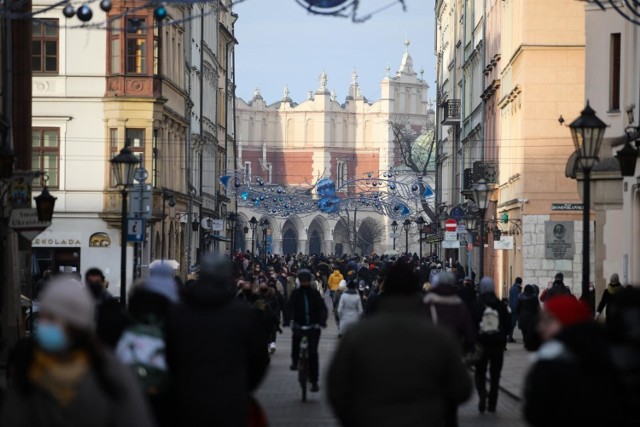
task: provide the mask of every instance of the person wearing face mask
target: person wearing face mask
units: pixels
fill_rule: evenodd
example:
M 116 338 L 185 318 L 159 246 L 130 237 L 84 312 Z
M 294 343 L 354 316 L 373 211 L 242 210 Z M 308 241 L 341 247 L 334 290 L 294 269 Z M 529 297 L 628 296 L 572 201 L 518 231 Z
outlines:
M 85 272 L 85 284 L 91 295 L 96 306 L 95 310 L 96 322 L 96 334 L 100 342 L 108 348 L 114 350 L 123 332 L 130 322 L 129 318 L 126 311 L 119 302 L 110 293 L 107 289 L 107 285 L 104 275 L 100 269 L 96 268 L 91 268 Z
M 3 406 L 0 412 L 0 423 L 3 427 L 24 426 L 61 426 L 96 427 L 131 426 L 150 427 L 154 425 L 140 388 L 128 370 L 97 342 L 94 333 L 94 304 L 89 293 L 79 282 L 66 278 L 52 281 L 41 296 L 39 325 L 34 336 L 23 342 L 13 355 L 14 365 L 10 367 L 9 389 Z

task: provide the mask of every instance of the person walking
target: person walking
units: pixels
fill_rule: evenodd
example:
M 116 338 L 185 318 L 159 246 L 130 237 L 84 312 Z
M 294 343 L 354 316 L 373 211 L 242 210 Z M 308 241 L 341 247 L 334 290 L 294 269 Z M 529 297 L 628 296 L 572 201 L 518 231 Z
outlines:
M 330 365 L 328 376 L 328 399 L 342 425 L 352 427 L 422 426 L 444 427 L 447 403 L 456 405 L 467 400 L 471 392 L 471 379 L 461 360 L 460 347 L 451 335 L 430 323 L 423 314 L 420 303 L 418 281 L 409 265 L 397 262 L 389 271 L 384 282 L 383 290 L 378 299 L 377 310 L 365 321 L 353 325 L 341 341 Z
M 341 298 L 343 294 L 347 289 L 347 284 L 345 280 L 342 280 L 339 285 L 332 300 L 334 318 L 339 331 L 340 329 L 340 318 L 338 312 L 338 308 Z M 341 334 L 338 335 L 341 336 Z
M 478 342 L 482 348 L 482 355 L 475 367 L 475 383 L 479 398 L 478 409 L 480 413 L 489 412 L 496 412 L 501 372 L 503 366 L 505 345 L 507 341 L 507 335 L 510 327 L 509 314 L 505 305 L 495 296 L 495 286 L 493 280 L 487 276 L 480 280 L 480 298 L 474 305 L 472 316 L 478 332 Z M 486 386 L 487 370 L 489 366 L 490 386 L 487 394 Z
M 259 314 L 254 308 L 234 297 L 235 289 L 230 261 L 221 255 L 207 254 L 201 260 L 199 280 L 186 290 L 184 303 L 172 309 L 167 336 L 167 352 L 169 368 L 172 374 L 172 391 L 176 425 L 233 427 L 249 425 L 249 415 L 250 395 L 263 378 L 269 363 L 266 334 L 261 326 Z
M 518 301 L 519 297 L 522 292 L 522 285 L 523 281 L 521 277 L 517 277 L 514 282 L 509 291 L 509 306 L 513 314 L 511 317 L 511 322 L 507 339 L 509 343 L 515 343 L 516 341 L 513 337 L 513 333 L 517 325 L 517 316 L 515 315 Z
M 131 426 L 152 427 L 154 423 L 141 389 L 129 371 L 99 344 L 93 331 L 95 305 L 86 289 L 77 281 L 67 278 L 59 278 L 51 281 L 40 297 L 40 319 L 35 335 L 19 343 L 11 356 L 9 387 L 0 414 L 0 424 L 4 427 L 36 426 L 119 427 Z
M 101 343 L 113 351 L 120 338 L 122 333 L 130 321 L 126 311 L 120 302 L 114 298 L 108 290 L 108 284 L 102 271 L 97 268 L 89 268 L 85 274 L 85 284 L 93 298 L 96 308 L 96 335 Z
M 356 289 L 356 283 L 354 279 L 347 284 L 347 289 L 342 295 L 338 304 L 337 313 L 340 320 L 340 335 L 344 335 L 346 331 L 362 317 L 363 311 L 362 301 Z
M 469 310 L 472 310 L 473 307 L 478 298 L 473 280 L 472 280 L 470 276 L 464 278 L 462 282 L 462 286 L 458 289 L 457 293 L 458 295 L 466 305 Z
M 569 295 L 560 295 L 546 301 L 540 320 L 540 332 L 544 343 L 534 357 L 533 362 L 525 380 L 523 410 L 524 416 L 529 425 L 535 427 L 596 426 L 618 426 L 625 425 L 622 392 L 623 388 L 618 380 L 605 337 L 600 327 L 593 321 L 587 304 Z
M 289 299 L 289 311 L 291 315 L 293 336 L 291 357 L 292 359 L 291 370 L 297 370 L 300 345 L 303 336 L 307 336 L 308 342 L 309 372 L 309 379 L 311 383 L 311 392 L 319 392 L 319 362 L 318 347 L 321 334 L 320 327 L 326 327 L 327 317 L 327 309 L 324 299 L 316 289 L 311 286 L 313 277 L 311 272 L 307 269 L 301 269 L 298 274 L 298 279 L 301 285 L 297 289 L 293 291 Z M 305 330 L 300 327 L 311 327 Z
M 609 315 L 607 307 L 609 303 L 613 296 L 618 294 L 624 289 L 620 282 L 618 273 L 614 273 L 610 278 L 609 286 L 603 291 L 601 299 L 596 310 L 595 318 L 598 319 L 606 308 L 605 316 Z
M 333 299 L 340 283 L 344 278 L 339 269 L 336 267 L 331 275 L 329 276 L 328 281 L 328 285 L 330 293 L 331 299 Z
M 545 302 L 549 299 L 561 295 L 572 295 L 571 291 L 564 283 L 564 276 L 562 272 L 558 272 L 555 276 L 553 281 L 550 287 L 544 290 L 540 297 L 540 301 Z
M 514 314 L 518 320 L 518 324 L 523 336 L 523 342 L 524 348 L 530 351 L 536 349 L 537 345 L 537 335 L 536 328 L 538 323 L 540 311 L 540 304 L 534 290 L 533 286 L 529 284 L 524 287 L 523 291 L 519 297 Z
M 456 338 L 463 353 L 470 353 L 476 344 L 476 332 L 469 309 L 460 298 L 456 295 L 455 284 L 455 276 L 449 272 L 440 272 L 437 277 L 434 285 L 431 291 L 424 297 L 423 302 L 426 309 L 427 317 L 432 323 L 449 331 Z M 447 427 L 458 427 L 457 414 L 457 402 L 448 402 L 447 407 L 445 425 Z

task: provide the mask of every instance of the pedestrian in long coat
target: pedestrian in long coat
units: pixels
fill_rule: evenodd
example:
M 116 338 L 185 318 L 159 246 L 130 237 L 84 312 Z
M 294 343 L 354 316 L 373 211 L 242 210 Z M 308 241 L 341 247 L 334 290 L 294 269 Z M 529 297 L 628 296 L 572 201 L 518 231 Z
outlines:
M 356 284 L 354 279 L 347 284 L 347 290 L 342 295 L 339 302 L 337 311 L 340 321 L 340 333 L 343 334 L 355 323 L 362 317 L 363 311 L 362 301 L 356 289 Z

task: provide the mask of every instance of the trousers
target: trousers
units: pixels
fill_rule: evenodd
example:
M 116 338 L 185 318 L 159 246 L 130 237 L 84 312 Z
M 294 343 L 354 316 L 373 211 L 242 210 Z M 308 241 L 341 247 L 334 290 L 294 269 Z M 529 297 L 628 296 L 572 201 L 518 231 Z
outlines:
M 319 376 L 319 362 L 318 347 L 321 333 L 320 329 L 313 329 L 305 331 L 297 329 L 293 329 L 292 349 L 291 356 L 293 365 L 297 367 L 300 349 L 300 344 L 303 336 L 306 335 L 308 340 L 309 376 L 310 383 L 317 383 Z
M 481 359 L 476 363 L 475 378 L 475 384 L 480 400 L 488 399 L 487 403 L 489 408 L 495 408 L 497 404 L 500 378 L 504 359 L 504 343 L 500 342 L 483 346 L 483 353 Z M 490 383 L 488 395 L 487 394 L 486 385 L 487 369 L 489 369 Z

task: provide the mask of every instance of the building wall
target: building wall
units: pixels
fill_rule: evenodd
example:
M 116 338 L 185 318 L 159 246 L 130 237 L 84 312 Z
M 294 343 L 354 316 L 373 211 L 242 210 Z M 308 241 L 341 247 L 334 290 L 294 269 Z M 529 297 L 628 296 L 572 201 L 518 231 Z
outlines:
M 348 179 L 361 178 L 402 165 L 402 161 L 397 154 L 389 121 L 400 121 L 421 130 L 426 129 L 428 118 L 427 85 L 414 70 L 407 40 L 399 71 L 393 77 L 388 73 L 381 83 L 381 99 L 375 102 L 367 100 L 361 94 L 355 69 L 345 103 L 341 105 L 327 87 L 328 75 L 321 76 L 320 87 L 299 104 L 294 102 L 285 88 L 281 101 L 268 105 L 257 88 L 249 103 L 239 98 L 236 105 L 238 130 L 238 165 L 241 172 L 251 175 L 254 182 L 259 177 L 266 183 L 310 187 L 322 176 L 338 181 L 338 164 L 346 164 Z M 316 229 L 322 231 L 323 248 L 326 253 L 335 253 L 337 245 L 345 240 L 334 234 L 343 232 L 336 220 L 319 214 L 301 218 L 270 219 L 273 229 L 273 252 L 283 251 L 283 233 L 290 229 L 298 236 L 300 252 L 309 251 L 310 232 Z M 378 253 L 392 247 L 385 218 L 371 212 L 358 212 L 358 220 L 381 222 L 385 228 L 384 235 L 374 247 Z M 254 216 L 259 220 L 261 216 L 259 212 L 242 208 L 246 220 Z M 418 251 L 416 239 L 412 239 L 412 248 Z
M 594 5 L 585 5 L 586 53 L 585 85 L 586 97 L 597 114 L 608 126 L 600 155 L 601 159 L 615 155 L 626 139 L 624 129 L 629 125 L 638 126 L 640 113 L 638 106 L 640 89 L 637 76 L 640 71 L 640 40 L 638 36 L 638 27 L 624 19 L 606 2 L 604 11 Z M 603 192 L 594 188 L 592 200 L 596 203 L 598 239 L 595 250 L 598 261 L 595 285 L 600 296 L 613 273 L 618 273 L 623 284 L 640 285 L 640 221 L 640 190 L 635 177 L 624 177 Z M 619 109 L 613 109 L 610 102 L 612 93 L 611 83 L 613 78 L 612 66 L 611 34 L 620 33 L 621 39 Z M 633 111 L 633 118 L 630 124 L 627 114 L 628 109 Z M 614 198 L 619 199 L 612 203 L 610 194 L 615 194 Z M 636 162 L 636 176 L 640 169 Z

